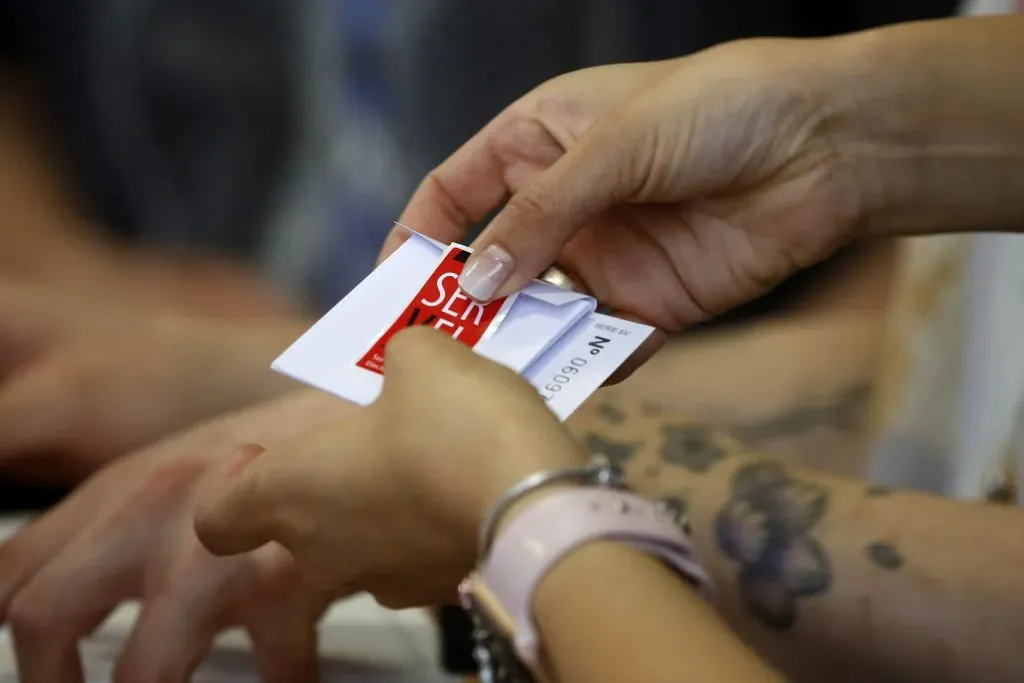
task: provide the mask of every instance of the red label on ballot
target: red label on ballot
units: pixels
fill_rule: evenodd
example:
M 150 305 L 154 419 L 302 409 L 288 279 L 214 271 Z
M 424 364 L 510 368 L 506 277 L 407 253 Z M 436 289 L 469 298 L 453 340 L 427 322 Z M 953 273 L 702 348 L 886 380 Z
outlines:
M 382 375 L 384 370 L 384 351 L 389 340 L 400 330 L 417 325 L 429 325 L 472 347 L 478 343 L 495 320 L 505 301 L 501 299 L 484 304 L 471 300 L 458 286 L 458 279 L 471 252 L 453 246 L 446 253 L 438 267 L 403 312 L 358 362 L 357 366 Z

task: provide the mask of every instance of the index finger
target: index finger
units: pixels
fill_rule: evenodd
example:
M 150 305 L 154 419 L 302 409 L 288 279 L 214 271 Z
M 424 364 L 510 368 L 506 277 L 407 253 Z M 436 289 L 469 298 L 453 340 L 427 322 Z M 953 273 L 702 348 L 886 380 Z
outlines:
M 383 260 L 396 250 L 408 237 L 406 226 L 445 244 L 459 240 L 510 196 L 511 189 L 506 179 L 505 166 L 495 149 L 495 133 L 510 115 L 506 112 L 496 118 L 432 171 L 422 180 L 396 225 L 386 237 L 379 261 Z

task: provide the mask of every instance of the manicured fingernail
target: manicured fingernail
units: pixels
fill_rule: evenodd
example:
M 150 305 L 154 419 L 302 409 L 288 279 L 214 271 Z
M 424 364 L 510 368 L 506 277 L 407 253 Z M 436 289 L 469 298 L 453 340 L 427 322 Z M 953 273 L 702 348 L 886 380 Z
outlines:
M 459 282 L 461 289 L 472 298 L 482 301 L 489 301 L 513 271 L 515 264 L 513 257 L 500 246 L 492 244 L 473 256 L 461 276 Z

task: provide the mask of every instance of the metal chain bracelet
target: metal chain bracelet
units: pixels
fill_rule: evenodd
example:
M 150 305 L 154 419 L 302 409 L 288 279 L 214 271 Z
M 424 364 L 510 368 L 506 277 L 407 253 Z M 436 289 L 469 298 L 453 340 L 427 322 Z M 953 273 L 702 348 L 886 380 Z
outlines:
M 597 455 L 584 467 L 547 470 L 536 473 L 525 478 L 513 486 L 495 503 L 486 516 L 480 528 L 478 555 L 479 561 L 483 561 L 487 556 L 494 541 L 499 523 L 510 508 L 526 496 L 538 490 L 552 485 L 567 484 L 575 484 L 587 486 L 602 486 L 621 489 L 626 489 L 625 478 L 621 468 L 611 464 L 609 460 L 603 456 Z

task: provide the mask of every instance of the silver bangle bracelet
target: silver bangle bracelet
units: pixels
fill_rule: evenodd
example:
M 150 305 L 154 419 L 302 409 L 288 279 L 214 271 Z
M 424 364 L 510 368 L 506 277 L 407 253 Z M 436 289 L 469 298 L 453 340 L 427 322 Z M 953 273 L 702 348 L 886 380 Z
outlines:
M 483 561 L 487 556 L 494 541 L 499 523 L 509 509 L 525 496 L 547 486 L 568 483 L 592 486 L 603 486 L 615 488 L 626 488 L 626 483 L 621 469 L 612 465 L 604 456 L 596 456 L 587 465 L 577 468 L 555 469 L 538 472 L 523 479 L 508 490 L 494 505 L 487 514 L 480 528 L 478 554 L 478 560 Z

